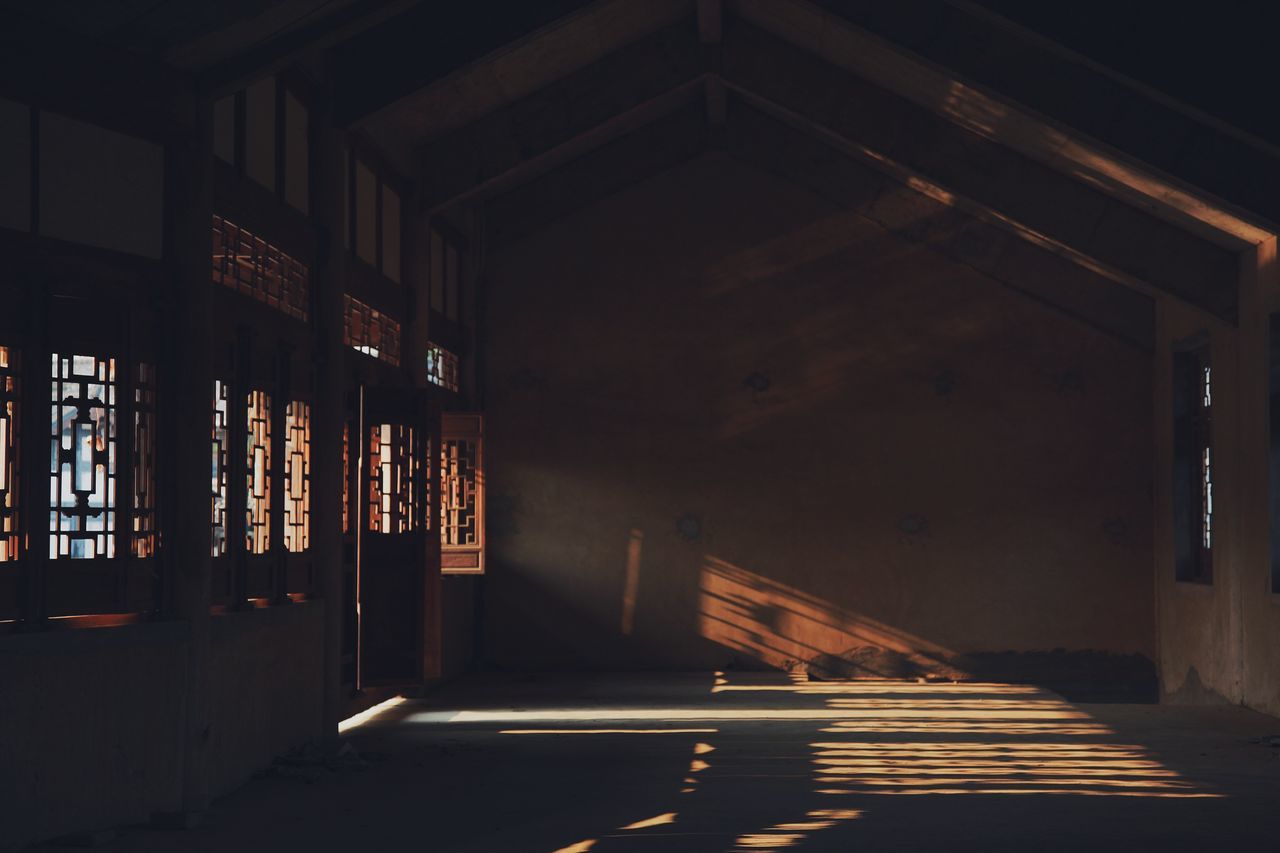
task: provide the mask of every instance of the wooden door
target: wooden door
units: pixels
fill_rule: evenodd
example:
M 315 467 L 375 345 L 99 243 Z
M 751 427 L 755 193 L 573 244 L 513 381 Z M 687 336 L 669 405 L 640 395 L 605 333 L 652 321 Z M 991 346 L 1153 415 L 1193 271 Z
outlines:
M 363 389 L 356 432 L 360 439 L 360 455 L 355 492 L 359 499 L 356 580 L 358 604 L 358 687 L 418 683 L 432 675 L 438 655 L 439 544 L 435 521 L 438 511 L 435 465 L 429 463 L 438 446 L 439 416 L 430 410 L 426 394 L 418 389 Z

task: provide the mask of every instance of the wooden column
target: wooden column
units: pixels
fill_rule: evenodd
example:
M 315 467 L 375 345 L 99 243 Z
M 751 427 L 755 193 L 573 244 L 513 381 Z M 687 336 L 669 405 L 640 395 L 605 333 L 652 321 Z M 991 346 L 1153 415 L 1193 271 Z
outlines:
M 311 276 L 316 334 L 316 384 L 312 455 L 313 499 L 311 537 L 320 594 L 325 606 L 323 733 L 329 746 L 336 744 L 338 723 L 347 704 L 341 690 L 341 663 L 343 622 L 342 435 L 345 413 L 345 383 L 343 335 L 343 299 L 347 277 L 347 252 L 344 242 L 344 132 L 333 125 L 332 98 L 326 95 L 316 106 L 314 141 L 314 211 L 320 236 L 317 260 Z
M 427 683 L 439 678 L 442 671 L 442 581 L 440 571 L 439 504 L 440 497 L 439 458 L 439 407 L 428 391 L 429 406 L 421 413 L 426 418 L 424 448 L 428 449 L 425 470 L 429 499 L 426 503 L 427 527 L 423 543 L 422 680 Z M 410 211 L 405 230 L 405 273 L 402 278 L 409 294 L 407 321 L 402 339 L 403 359 L 414 387 L 429 388 L 426 376 L 426 357 L 429 338 L 430 298 L 430 216 L 425 212 L 420 189 L 406 209 Z
M 160 371 L 161 473 L 168 498 L 162 523 L 167 527 L 163 551 L 171 592 L 167 602 L 170 615 L 189 624 L 181 810 L 176 814 L 156 816 L 168 825 L 192 825 L 209 803 L 211 576 L 210 469 L 212 406 L 211 338 L 213 299 L 210 265 L 210 233 L 213 211 L 212 101 L 193 95 L 179 107 L 184 129 L 166 150 L 167 213 L 166 262 L 171 278 L 160 345 Z

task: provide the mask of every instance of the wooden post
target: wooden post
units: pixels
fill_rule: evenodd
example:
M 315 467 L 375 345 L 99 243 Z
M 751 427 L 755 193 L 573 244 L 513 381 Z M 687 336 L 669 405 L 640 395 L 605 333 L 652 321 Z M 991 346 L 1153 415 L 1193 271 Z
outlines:
M 196 822 L 209 803 L 211 580 L 210 466 L 212 407 L 211 333 L 213 292 L 210 268 L 210 233 L 213 211 L 213 102 L 197 94 L 183 104 L 185 130 L 172 141 L 167 152 L 167 205 L 166 264 L 172 279 L 164 309 L 167 316 L 160 348 L 160 386 L 162 391 L 161 446 L 167 450 L 168 464 L 161 468 L 169 496 L 165 558 L 172 590 L 171 615 L 189 624 L 181 804 L 179 813 L 156 816 L 165 825 L 189 826 Z
M 315 312 L 316 383 L 312 459 L 313 491 L 312 544 L 320 594 L 325 606 L 323 733 L 329 747 L 337 744 L 337 727 L 346 704 L 341 690 L 341 665 L 343 618 L 342 447 L 345 384 L 343 334 L 343 298 L 347 277 L 347 252 L 344 242 L 344 132 L 333 125 L 332 98 L 328 92 L 317 102 L 314 120 L 314 208 L 320 239 L 311 282 Z

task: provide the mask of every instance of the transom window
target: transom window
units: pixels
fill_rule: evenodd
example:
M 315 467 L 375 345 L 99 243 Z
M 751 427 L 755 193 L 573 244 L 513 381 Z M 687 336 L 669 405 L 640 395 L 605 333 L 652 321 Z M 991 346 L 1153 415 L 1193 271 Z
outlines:
M 212 269 L 213 281 L 256 299 L 298 320 L 307 321 L 309 314 L 308 267 L 273 245 L 219 216 L 213 218 Z
M 358 351 L 397 366 L 400 364 L 400 324 L 385 314 L 346 294 L 345 299 L 344 343 Z
M 453 392 L 459 391 L 459 383 L 460 363 L 457 355 L 435 344 L 429 344 L 427 350 L 426 368 L 428 381 Z

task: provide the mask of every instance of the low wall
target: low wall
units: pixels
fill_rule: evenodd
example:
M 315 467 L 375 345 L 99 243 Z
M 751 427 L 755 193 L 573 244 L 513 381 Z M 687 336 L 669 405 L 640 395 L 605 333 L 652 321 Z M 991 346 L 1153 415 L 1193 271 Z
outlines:
M 181 790 L 182 736 L 186 669 L 187 627 L 185 623 L 151 624 L 0 637 L 0 811 L 0 850 L 15 850 L 39 840 L 148 820 L 153 813 L 178 809 Z

